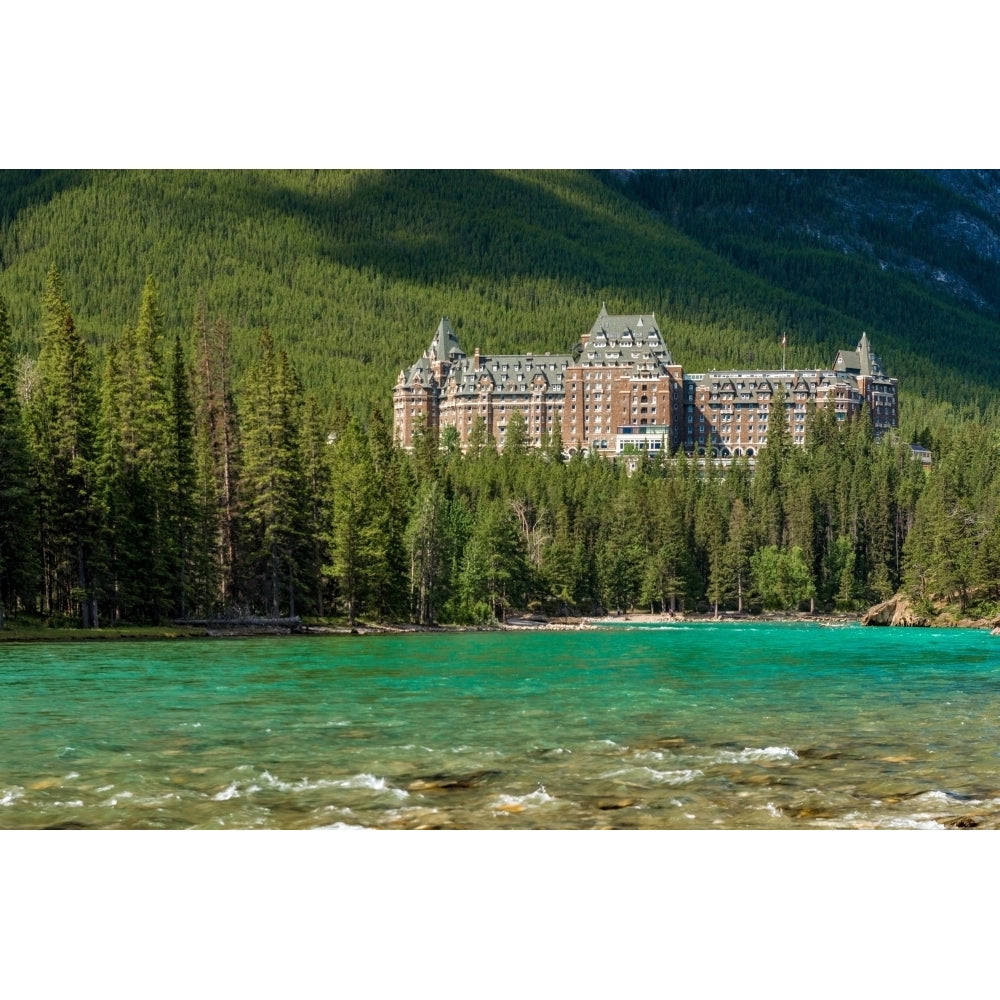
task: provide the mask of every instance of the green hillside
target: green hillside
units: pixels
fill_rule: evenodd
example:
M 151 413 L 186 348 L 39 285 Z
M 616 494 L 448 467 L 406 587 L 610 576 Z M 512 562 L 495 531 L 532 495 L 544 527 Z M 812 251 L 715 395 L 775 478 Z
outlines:
M 611 312 L 656 311 L 674 356 L 689 370 L 780 363 L 780 334 L 787 330 L 789 365 L 826 365 L 866 329 L 889 372 L 901 377 L 904 427 L 938 422 L 937 403 L 996 404 L 1000 382 L 1000 269 L 990 255 L 1000 217 L 966 175 L 709 172 L 599 174 L 587 172 L 39 171 L 0 173 L 0 293 L 8 303 L 16 351 L 37 353 L 43 280 L 50 263 L 59 266 L 77 327 L 98 353 L 134 319 L 145 277 L 154 274 L 160 288 L 166 334 L 192 331 L 199 299 L 232 325 L 236 375 L 246 368 L 263 326 L 286 349 L 308 392 L 362 414 L 373 404 L 386 411 L 395 375 L 425 348 L 441 314 L 449 314 L 467 351 L 566 350 L 588 329 L 603 300 Z
M 214 616 L 487 623 L 530 610 L 559 615 L 612 609 L 855 610 L 904 589 L 923 615 L 942 603 L 987 618 L 1000 613 L 1000 352 L 996 350 L 1000 301 L 1000 175 L 991 173 L 609 172 L 216 172 L 0 173 L 0 619 L 98 627 Z M 790 366 L 830 365 L 838 348 L 854 347 L 863 329 L 902 388 L 902 436 L 875 438 L 870 420 L 839 421 L 828 408 L 812 413 L 804 449 L 777 427 L 753 464 L 740 460 L 725 472 L 679 457 L 637 465 L 563 452 L 558 437 L 533 450 L 513 418 L 500 454 L 481 423 L 472 427 L 466 454 L 431 430 L 416 434 L 412 453 L 395 447 L 387 414 L 395 374 L 425 349 L 441 314 L 449 314 L 467 351 L 571 350 L 605 301 L 610 312 L 656 311 L 674 356 L 689 370 L 780 364 L 785 332 Z M 913 457 L 908 442 L 918 437 L 933 453 L 930 470 Z

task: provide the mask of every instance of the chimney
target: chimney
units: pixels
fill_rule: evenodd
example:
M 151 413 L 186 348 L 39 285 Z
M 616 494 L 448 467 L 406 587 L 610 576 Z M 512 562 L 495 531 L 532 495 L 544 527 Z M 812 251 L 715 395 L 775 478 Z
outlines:
M 480 367 L 480 349 L 477 345 L 474 352 L 474 371 L 479 371 Z

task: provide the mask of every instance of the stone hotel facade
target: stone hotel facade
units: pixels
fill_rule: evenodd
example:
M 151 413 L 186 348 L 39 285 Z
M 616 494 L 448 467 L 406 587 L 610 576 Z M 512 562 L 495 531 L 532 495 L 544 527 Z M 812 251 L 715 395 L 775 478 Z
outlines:
M 898 424 L 897 380 L 886 376 L 864 333 L 854 351 L 840 351 L 831 369 L 729 371 L 687 375 L 672 358 L 653 314 L 609 315 L 603 307 L 577 354 L 483 356 L 477 347 L 470 358 L 463 351 L 447 318 L 442 319 L 428 349 L 414 365 L 400 373 L 393 393 L 395 438 L 404 448 L 412 448 L 414 431 L 421 426 L 440 432 L 453 426 L 464 451 L 475 419 L 481 417 L 488 433 L 502 450 L 509 420 L 515 410 L 521 410 L 531 445 L 542 446 L 558 422 L 565 452 L 593 451 L 610 457 L 639 451 L 654 454 L 683 449 L 686 453 L 724 460 L 743 455 L 753 458 L 766 442 L 772 408 L 779 392 L 784 392 L 786 425 L 794 443 L 804 445 L 809 404 L 832 406 L 839 420 L 851 420 L 867 404 L 877 437 Z

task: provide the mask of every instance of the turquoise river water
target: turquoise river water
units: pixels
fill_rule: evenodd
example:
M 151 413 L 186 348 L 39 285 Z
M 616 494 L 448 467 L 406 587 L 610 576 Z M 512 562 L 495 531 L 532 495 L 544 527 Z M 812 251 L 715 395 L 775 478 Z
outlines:
M 806 624 L 618 624 L 587 630 L 268 638 L 136 643 L 29 644 L 0 646 L 0 828 L 592 828 L 699 829 L 1000 827 L 1000 639 L 978 631 L 834 627 Z

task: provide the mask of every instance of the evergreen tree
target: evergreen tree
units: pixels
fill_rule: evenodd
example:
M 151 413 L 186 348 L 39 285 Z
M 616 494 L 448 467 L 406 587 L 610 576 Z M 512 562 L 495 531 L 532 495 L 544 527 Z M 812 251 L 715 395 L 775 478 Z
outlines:
M 176 576 L 176 556 L 171 487 L 173 471 L 169 387 L 162 354 L 163 321 L 156 283 L 151 276 L 144 284 L 137 327 L 126 329 L 119 341 L 109 346 L 101 388 L 100 465 L 99 489 L 102 505 L 105 547 L 105 593 L 110 619 L 158 621 L 173 608 L 172 593 Z
M 370 593 L 370 574 L 379 555 L 372 548 L 378 541 L 372 528 L 372 517 L 379 500 L 379 491 L 370 452 L 362 429 L 355 418 L 351 418 L 346 428 L 334 443 L 331 466 L 330 517 L 327 539 L 331 558 L 326 570 L 336 582 L 350 625 L 355 625 Z
M 635 509 L 627 492 L 622 492 L 614 499 L 606 517 L 597 559 L 597 564 L 602 598 L 607 609 L 615 609 L 619 614 L 633 607 L 640 594 L 643 551 L 640 534 L 641 526 L 641 515 Z
M 30 442 L 38 485 L 40 546 L 43 578 L 43 611 L 78 615 L 84 628 L 98 627 L 97 590 L 95 560 L 101 535 L 95 484 L 95 419 L 97 411 L 88 348 L 78 333 L 64 296 L 61 277 L 54 264 L 48 272 L 42 303 L 43 329 L 36 384 L 28 409 Z
M 302 452 L 306 494 L 304 504 L 306 521 L 307 549 L 303 554 L 304 578 L 310 580 L 313 588 L 311 606 L 313 613 L 324 617 L 327 605 L 327 582 L 322 568 L 330 562 L 326 539 L 330 486 L 329 435 L 321 418 L 316 397 L 311 394 L 306 400 L 303 412 L 300 447 Z
M 745 602 L 750 589 L 752 544 L 749 514 L 743 500 L 738 497 L 732 501 L 724 559 L 724 563 L 730 575 L 730 590 L 736 594 L 737 610 L 741 614 L 745 609 Z
M 788 429 L 786 412 L 793 405 L 787 401 L 783 385 L 777 384 L 768 415 L 767 441 L 757 457 L 753 481 L 754 519 L 758 545 L 780 547 L 784 542 L 785 511 L 783 497 L 784 470 L 793 446 Z
M 463 617 L 468 621 L 502 621 L 510 610 L 524 607 L 526 602 L 528 573 L 514 514 L 501 498 L 485 502 L 478 507 L 471 535 L 464 549 L 458 584 L 461 596 Z
M 173 604 L 182 619 L 188 617 L 192 581 L 197 579 L 196 539 L 197 535 L 197 473 L 194 436 L 195 414 L 191 393 L 189 375 L 179 334 L 175 339 L 170 379 L 169 422 L 170 430 L 168 478 L 171 505 L 169 523 L 172 534 L 173 562 Z
M 204 305 L 201 301 L 195 319 L 195 361 L 192 377 L 193 396 L 195 400 L 195 446 L 198 493 L 197 514 L 199 537 L 198 580 L 199 604 L 222 608 L 238 606 L 241 599 L 238 508 L 239 445 L 235 404 L 230 371 L 230 327 L 221 316 L 210 328 Z
M 554 409 L 553 416 L 549 431 L 545 437 L 542 449 L 543 453 L 550 462 L 564 462 L 561 422 L 558 409 Z
M 244 502 L 242 517 L 245 529 L 248 582 L 247 597 L 275 618 L 284 608 L 289 616 L 295 616 L 300 556 L 305 544 L 307 486 L 302 466 L 299 435 L 301 403 L 299 385 L 283 351 L 277 354 L 270 333 L 265 329 L 260 338 L 259 355 L 246 378 L 241 436 L 242 445 L 241 492 Z
M 439 483 L 432 481 L 420 485 L 406 532 L 407 548 L 410 560 L 410 598 L 412 619 L 418 624 L 426 626 L 434 624 L 440 591 L 440 583 L 445 562 L 443 549 L 446 541 L 442 491 Z
M 511 458 L 522 456 L 526 454 L 529 446 L 527 426 L 524 415 L 520 408 L 514 408 L 508 419 L 504 445 L 503 450 L 505 455 Z
M 13 355 L 11 330 L 6 303 L 0 296 L 0 629 L 5 613 L 27 605 L 33 596 L 36 570 L 33 542 L 35 512 L 30 479 L 30 461 L 16 382 L 16 367 Z

